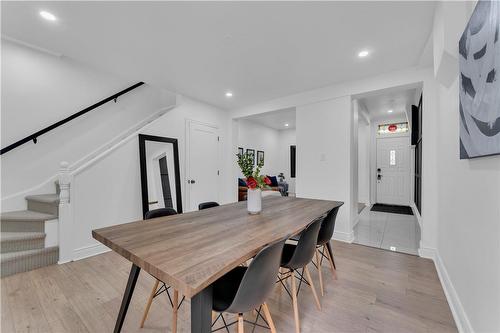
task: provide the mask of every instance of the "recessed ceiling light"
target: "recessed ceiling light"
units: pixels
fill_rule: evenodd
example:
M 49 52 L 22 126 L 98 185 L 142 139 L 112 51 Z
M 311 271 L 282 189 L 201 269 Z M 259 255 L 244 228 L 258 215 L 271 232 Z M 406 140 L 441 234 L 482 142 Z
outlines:
M 287 123 L 284 124 L 285 127 L 289 127 L 289 124 Z
M 225 93 L 225 96 L 229 98 L 233 96 L 233 93 L 229 91 Z
M 386 112 L 391 113 L 394 111 L 391 109 Z
M 41 17 L 49 21 L 55 21 L 57 20 L 56 16 L 49 12 L 45 11 L 40 11 L 40 13 L 39 13 Z
M 369 51 L 365 50 L 362 50 L 364 51 L 360 51 L 358 54 L 358 57 L 362 58 L 367 56 L 369 55 Z

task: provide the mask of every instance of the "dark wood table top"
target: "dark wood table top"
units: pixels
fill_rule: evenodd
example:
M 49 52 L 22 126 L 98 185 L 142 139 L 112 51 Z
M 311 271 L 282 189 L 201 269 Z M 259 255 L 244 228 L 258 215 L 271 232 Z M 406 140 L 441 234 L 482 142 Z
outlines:
M 245 202 L 235 203 L 199 211 L 117 225 L 91 231 L 93 237 L 144 270 L 178 290 L 187 297 L 192 297 L 229 271 L 252 257 L 267 244 L 291 234 L 297 234 L 306 227 L 308 223 L 332 209 L 343 204 L 342 202 L 286 197 L 268 197 L 263 199 L 263 211 L 257 215 L 248 215 Z

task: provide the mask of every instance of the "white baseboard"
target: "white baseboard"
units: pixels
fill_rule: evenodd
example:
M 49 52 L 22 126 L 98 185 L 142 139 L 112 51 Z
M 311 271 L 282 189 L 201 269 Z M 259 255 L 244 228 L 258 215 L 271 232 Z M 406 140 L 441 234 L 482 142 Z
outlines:
M 73 261 L 75 261 L 83 259 L 110 251 L 110 249 L 104 245 L 102 244 L 94 244 L 88 246 L 82 247 L 74 250 L 73 253 Z
M 343 232 L 335 231 L 333 235 L 332 239 L 348 243 L 352 243 L 354 240 L 354 234 L 351 230 L 351 232 Z
M 432 248 L 427 248 L 420 246 L 419 250 L 418 248 L 418 253 L 420 257 L 424 258 L 431 259 L 434 261 L 435 261 L 436 253 L 436 249 Z
M 439 254 L 440 253 L 435 250 L 434 261 L 439 278 L 444 291 L 453 316 L 458 330 L 461 333 L 470 333 L 474 332 L 470 322 L 454 287 L 449 276 L 445 266 Z

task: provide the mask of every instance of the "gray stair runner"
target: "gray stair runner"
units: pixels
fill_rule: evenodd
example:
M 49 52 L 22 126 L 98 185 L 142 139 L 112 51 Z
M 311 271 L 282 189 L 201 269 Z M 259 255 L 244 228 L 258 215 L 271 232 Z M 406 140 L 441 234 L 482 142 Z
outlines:
M 43 194 L 41 195 L 37 195 L 27 196 L 26 198 L 28 205 L 28 210 L 33 211 L 45 213 L 54 215 L 58 216 L 58 210 L 59 196 L 56 194 Z
M 7 212 L 0 214 L 0 223 L 1 235 L 0 239 L 1 265 L 1 275 L 2 277 L 57 263 L 59 256 L 59 250 L 57 246 L 53 247 L 45 247 L 45 222 L 51 220 L 58 218 L 58 207 L 59 199 L 57 194 L 40 194 L 26 197 L 28 210 Z
M 2 277 L 7 276 L 21 272 L 25 272 L 31 270 L 42 267 L 57 263 L 59 255 L 59 251 L 58 247 L 45 248 L 32 250 L 13 252 L 2 254 L 1 261 L 1 269 Z

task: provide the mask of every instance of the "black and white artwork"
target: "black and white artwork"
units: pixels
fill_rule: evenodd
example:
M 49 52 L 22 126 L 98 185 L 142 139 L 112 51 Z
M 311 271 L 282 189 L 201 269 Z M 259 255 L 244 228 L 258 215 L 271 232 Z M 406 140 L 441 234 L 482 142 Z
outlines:
M 459 41 L 459 58 L 460 76 L 459 101 L 460 123 L 460 158 L 465 159 L 496 154 L 500 154 L 500 43 L 499 39 L 500 21 L 500 1 L 480 0 L 477 5 Z
M 255 164 L 255 150 L 253 149 L 246 149 L 246 153 L 250 155 L 252 159 L 253 162 L 251 163 Z
M 257 151 L 257 164 L 263 163 L 262 164 L 263 166 L 265 161 L 264 158 L 264 151 Z

